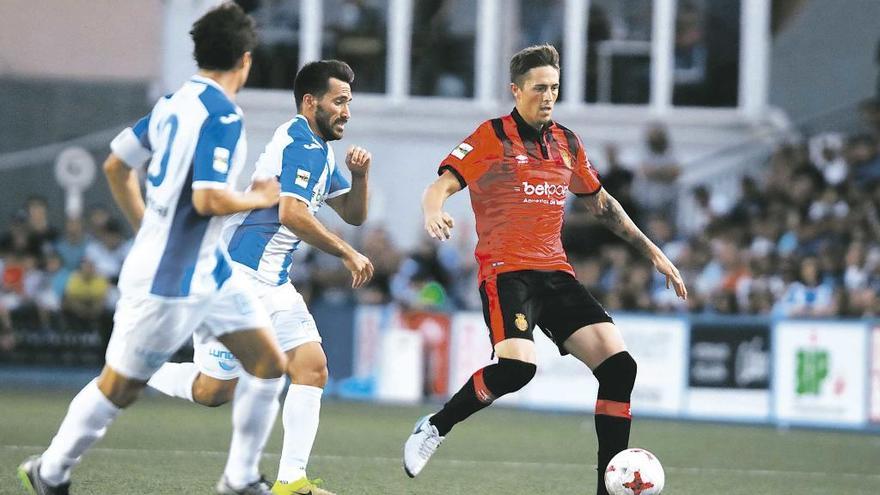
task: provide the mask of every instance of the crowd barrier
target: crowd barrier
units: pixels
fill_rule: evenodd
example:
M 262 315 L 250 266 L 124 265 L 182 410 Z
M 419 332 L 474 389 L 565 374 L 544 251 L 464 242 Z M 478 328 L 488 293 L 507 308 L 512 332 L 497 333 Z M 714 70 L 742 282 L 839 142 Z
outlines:
M 880 320 L 780 319 L 741 316 L 649 315 L 621 313 L 613 316 L 639 366 L 631 406 L 635 416 L 874 431 L 880 433 Z M 346 300 L 314 302 L 310 307 L 321 330 L 330 370 L 327 394 L 347 399 L 401 403 L 444 402 L 474 371 L 492 362 L 494 357 L 481 312 L 405 311 L 395 305 L 357 306 Z M 528 386 L 499 400 L 500 405 L 532 409 L 592 413 L 598 385 L 585 365 L 570 356 L 562 358 L 556 346 L 536 330 L 538 373 Z M 98 334 L 68 335 L 43 332 L 24 335 L 14 352 L 0 352 L 2 381 L 59 366 L 100 367 L 107 337 Z M 191 349 L 182 349 L 174 359 L 191 360 Z
M 613 317 L 639 367 L 631 405 L 635 416 L 796 426 L 880 431 L 880 322 L 869 320 L 809 320 L 685 315 L 673 316 L 618 314 Z M 341 397 L 379 401 L 417 403 L 426 399 L 444 401 L 476 370 L 492 362 L 492 350 L 481 312 L 440 313 L 402 310 L 394 306 L 362 306 L 354 309 L 351 376 L 334 382 L 334 392 Z M 573 357 L 560 358 L 558 348 L 536 330 L 538 373 L 528 386 L 497 401 L 511 407 L 592 413 L 598 385 L 587 368 Z

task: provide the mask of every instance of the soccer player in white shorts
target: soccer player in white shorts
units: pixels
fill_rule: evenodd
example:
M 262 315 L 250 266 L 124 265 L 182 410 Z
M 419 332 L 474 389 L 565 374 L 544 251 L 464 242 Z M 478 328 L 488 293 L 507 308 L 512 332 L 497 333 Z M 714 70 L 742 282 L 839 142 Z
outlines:
M 258 209 L 233 216 L 227 221 L 223 236 L 236 269 L 245 273 L 253 293 L 270 316 L 279 343 L 288 358 L 287 372 L 291 380 L 283 408 L 284 441 L 277 480 L 271 491 L 277 495 L 305 494 L 327 495 L 332 493 L 316 486 L 306 475 L 307 463 L 318 428 L 321 396 L 327 380 L 327 364 L 316 325 L 303 300 L 287 279 L 293 253 L 301 241 L 341 258 L 353 276 L 352 287 L 360 287 L 372 277 L 373 267 L 368 259 L 322 225 L 313 215 L 326 202 L 348 223 L 359 226 L 367 217 L 367 178 L 372 156 L 358 146 L 348 149 L 345 162 L 352 176 L 350 185 L 338 167 L 329 141 L 340 139 L 350 115 L 351 83 L 355 75 L 344 61 L 327 60 L 306 64 L 297 74 L 294 89 L 299 114 L 279 127 L 257 163 L 254 177 L 278 177 L 281 185 L 281 198 L 277 207 Z M 148 384 L 166 394 L 210 406 L 229 401 L 239 369 L 235 356 L 215 340 L 203 335 L 196 335 L 194 363 L 166 364 Z
M 271 331 L 269 318 L 242 274 L 233 272 L 232 263 L 220 241 L 224 215 L 278 204 L 279 185 L 275 179 L 254 182 L 249 192 L 241 193 L 228 189 L 243 165 L 246 144 L 241 111 L 232 100 L 246 81 L 256 40 L 254 21 L 232 2 L 215 8 L 196 21 L 191 32 L 199 72 L 174 93 L 160 99 L 146 117 L 114 138 L 104 169 L 113 196 L 137 234 L 119 277 L 120 298 L 114 317 L 114 326 L 101 375 L 84 387 L 72 401 L 60 428 L 46 451 L 23 462 L 18 473 L 26 491 L 33 495 L 63 495 L 69 492 L 71 471 L 87 450 L 101 438 L 122 409 L 133 403 L 152 375 L 194 333 L 213 336 L 235 352 L 242 367 L 233 405 L 233 434 L 227 464 L 216 489 L 219 494 L 270 495 L 270 487 L 259 475 L 258 463 L 278 410 L 276 398 L 282 388 L 286 360 Z M 147 162 L 146 202 L 141 192 L 136 170 Z M 199 489 L 182 488 L 182 492 L 193 492 Z

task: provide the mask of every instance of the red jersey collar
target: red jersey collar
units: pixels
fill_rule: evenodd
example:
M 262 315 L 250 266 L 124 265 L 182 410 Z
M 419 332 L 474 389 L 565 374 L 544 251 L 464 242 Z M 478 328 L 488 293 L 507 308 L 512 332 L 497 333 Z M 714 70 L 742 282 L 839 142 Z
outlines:
M 514 108 L 510 114 L 516 123 L 520 138 L 524 140 L 529 139 L 527 140 L 541 141 L 542 135 L 549 132 L 556 123 L 552 120 L 542 127 L 541 131 L 539 131 L 525 121 L 516 108 Z

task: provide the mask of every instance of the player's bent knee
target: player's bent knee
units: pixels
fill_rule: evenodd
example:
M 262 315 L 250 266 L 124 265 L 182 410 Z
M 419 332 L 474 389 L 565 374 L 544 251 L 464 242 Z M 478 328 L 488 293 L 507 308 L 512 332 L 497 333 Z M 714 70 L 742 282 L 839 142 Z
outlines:
M 140 393 L 146 385 L 146 382 L 129 378 L 122 375 L 109 368 L 105 368 L 97 380 L 97 386 L 104 396 L 117 407 L 122 408 L 127 407 L 136 401 Z
M 602 387 L 621 392 L 628 395 L 633 389 L 637 373 L 637 364 L 628 351 L 622 351 L 608 358 L 604 361 L 594 370 L 594 374 Z
M 503 358 L 499 358 L 498 362 L 495 366 L 491 366 L 484 369 L 483 378 L 490 391 L 497 397 L 518 391 L 531 381 L 536 374 L 537 366 L 533 363 L 513 359 Z
M 306 385 L 320 388 L 324 388 L 329 378 L 329 372 L 327 366 L 323 365 L 324 366 L 315 366 L 304 369 L 293 369 L 292 365 L 290 371 L 291 382 L 300 385 Z
M 285 375 L 285 371 L 287 366 L 287 358 L 279 352 L 278 354 L 268 355 L 258 361 L 254 367 L 254 371 L 253 375 L 259 378 L 271 379 L 272 378 L 279 378 Z
M 193 385 L 193 399 L 200 404 L 209 407 L 217 407 L 232 401 L 237 380 L 220 380 L 214 379 L 204 380 L 198 379 Z

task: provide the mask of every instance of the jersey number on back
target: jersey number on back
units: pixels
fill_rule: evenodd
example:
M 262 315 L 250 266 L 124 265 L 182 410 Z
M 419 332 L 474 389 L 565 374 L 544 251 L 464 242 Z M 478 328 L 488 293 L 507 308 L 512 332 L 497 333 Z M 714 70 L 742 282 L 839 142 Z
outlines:
M 163 132 L 168 129 L 167 139 L 165 141 L 165 147 L 162 158 L 159 164 L 159 172 L 154 174 L 152 170 L 148 170 L 147 178 L 154 187 L 158 187 L 164 180 L 166 173 L 173 142 L 178 128 L 178 120 L 175 114 L 171 114 L 160 126 Z M 154 168 L 152 165 L 150 168 Z

